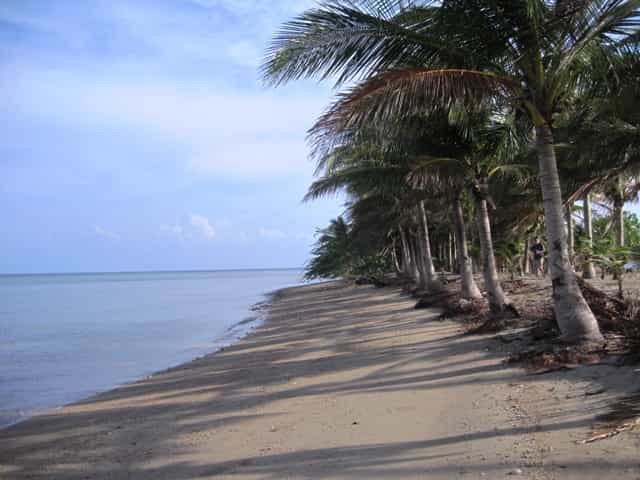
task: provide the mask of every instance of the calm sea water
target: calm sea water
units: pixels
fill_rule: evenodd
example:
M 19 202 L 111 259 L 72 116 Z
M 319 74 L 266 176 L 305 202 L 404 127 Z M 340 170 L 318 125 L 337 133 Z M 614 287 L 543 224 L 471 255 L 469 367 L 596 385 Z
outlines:
M 256 314 L 249 309 L 272 290 L 301 282 L 301 270 L 262 270 L 255 271 L 176 272 L 96 274 L 0 276 L 0 426 L 11 424 L 35 413 L 81 399 L 89 395 L 147 375 L 155 371 L 190 360 L 234 341 L 250 329 Z

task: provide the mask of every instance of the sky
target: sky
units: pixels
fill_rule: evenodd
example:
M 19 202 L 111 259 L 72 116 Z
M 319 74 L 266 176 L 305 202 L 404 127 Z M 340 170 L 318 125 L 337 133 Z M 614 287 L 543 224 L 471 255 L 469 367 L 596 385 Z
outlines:
M 305 80 L 274 89 L 265 86 L 257 70 L 264 50 L 281 23 L 315 3 L 311 0 L 5 0 L 0 3 L 0 218 L 0 273 L 168 270 L 298 267 L 307 262 L 315 231 L 343 211 L 339 197 L 305 204 L 301 200 L 312 179 L 314 164 L 308 157 L 306 131 L 332 98 L 331 86 Z

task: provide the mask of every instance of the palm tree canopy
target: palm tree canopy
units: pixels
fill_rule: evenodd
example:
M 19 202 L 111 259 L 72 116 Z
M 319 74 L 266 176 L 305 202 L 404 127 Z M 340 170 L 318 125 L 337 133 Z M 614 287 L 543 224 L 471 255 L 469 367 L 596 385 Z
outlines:
M 336 79 L 338 85 L 363 78 L 367 79 L 343 93 L 321 121 L 324 128 L 335 131 L 375 120 L 397 112 L 409 113 L 422 110 L 429 105 L 449 106 L 454 103 L 476 103 L 504 98 L 515 100 L 529 113 L 536 124 L 548 123 L 567 92 L 576 87 L 593 62 L 607 62 L 617 46 L 632 43 L 640 25 L 640 0 L 455 0 L 406 2 L 377 0 L 341 1 L 335 0 L 304 13 L 284 26 L 268 51 L 263 70 L 266 79 L 277 84 L 305 76 Z

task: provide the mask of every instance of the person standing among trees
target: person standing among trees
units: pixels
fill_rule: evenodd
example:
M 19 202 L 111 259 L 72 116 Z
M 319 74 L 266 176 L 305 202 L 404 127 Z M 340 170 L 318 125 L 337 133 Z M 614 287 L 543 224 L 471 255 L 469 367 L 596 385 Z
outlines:
M 544 246 L 541 242 L 539 237 L 536 237 L 535 242 L 530 248 L 533 255 L 533 270 L 536 277 L 540 277 L 543 272 L 543 263 L 545 250 Z

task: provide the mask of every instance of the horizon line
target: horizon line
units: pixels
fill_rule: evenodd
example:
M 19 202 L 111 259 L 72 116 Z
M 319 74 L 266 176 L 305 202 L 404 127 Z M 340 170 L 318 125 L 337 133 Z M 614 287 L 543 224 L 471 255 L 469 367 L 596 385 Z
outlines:
M 0 277 L 5 276 L 28 276 L 59 275 L 88 275 L 111 274 L 125 274 L 148 273 L 203 273 L 226 272 L 257 271 L 275 271 L 302 270 L 305 266 L 297 267 L 272 267 L 240 268 L 205 269 L 171 270 L 134 270 L 112 271 L 86 271 L 64 272 L 37 272 L 29 273 L 25 272 L 21 273 L 16 272 L 10 273 L 0 272 Z

